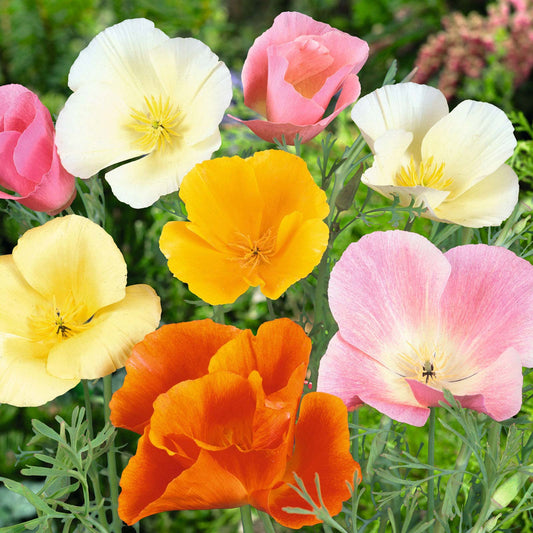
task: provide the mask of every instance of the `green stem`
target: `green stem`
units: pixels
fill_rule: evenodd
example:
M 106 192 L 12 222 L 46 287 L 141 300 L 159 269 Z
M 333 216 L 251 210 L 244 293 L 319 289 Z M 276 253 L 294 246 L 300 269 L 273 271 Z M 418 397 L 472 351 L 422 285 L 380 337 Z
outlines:
M 108 478 L 110 490 L 110 494 L 112 517 L 111 531 L 114 533 L 121 533 L 122 529 L 122 522 L 118 514 L 118 479 L 116 463 L 115 446 L 113 442 L 110 447 L 107 453 L 107 463 Z M 110 422 L 110 409 L 109 404 L 112 394 L 112 375 L 108 375 L 103 378 L 104 392 L 104 414 L 106 422 Z
M 102 501 L 103 499 L 100 484 L 100 476 L 95 463 L 92 463 L 91 470 L 89 474 L 92 481 L 94 494 L 98 507 L 98 519 L 101 525 L 107 530 L 109 526 L 103 508 Z M 82 380 L 82 384 L 84 392 L 84 396 L 86 415 L 88 426 L 88 436 L 91 441 L 94 437 L 94 433 L 91 401 L 90 392 L 87 380 Z
M 273 306 L 273 301 L 269 298 L 266 299 L 267 303 L 267 306 L 270 320 L 274 320 L 276 317 Z
M 432 467 L 428 471 L 428 499 L 427 522 L 428 522 L 434 519 L 435 500 L 434 489 L 434 469 L 433 469 L 435 462 L 435 436 L 436 414 L 436 408 L 431 406 L 430 410 L 428 434 L 428 464 Z M 432 533 L 434 532 L 434 525 L 431 525 L 428 531 Z
M 224 309 L 223 305 L 217 305 L 213 306 L 213 320 L 218 323 L 223 324 L 225 324 Z
M 415 217 L 411 218 L 408 218 L 408 219 L 405 225 L 404 230 L 405 231 L 411 231 L 413 225 L 415 220 Z
M 258 514 L 263 524 L 265 531 L 265 533 L 276 533 L 270 516 L 266 513 L 258 510 Z
M 243 533 L 254 533 L 254 531 L 251 510 L 251 505 L 241 506 L 240 508 L 242 527 L 243 525 Z

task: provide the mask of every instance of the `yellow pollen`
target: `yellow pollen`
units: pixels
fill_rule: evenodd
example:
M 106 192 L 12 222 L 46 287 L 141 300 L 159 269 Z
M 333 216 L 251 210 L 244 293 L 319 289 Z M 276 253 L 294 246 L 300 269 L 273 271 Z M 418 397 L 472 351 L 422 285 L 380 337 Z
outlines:
M 258 239 L 254 240 L 248 235 L 241 233 L 237 233 L 238 238 L 237 242 L 229 244 L 229 247 L 233 249 L 237 253 L 235 257 L 229 259 L 238 261 L 244 269 L 255 269 L 261 262 L 270 263 L 270 258 L 275 250 L 276 239 L 270 228 Z
M 444 163 L 437 165 L 432 157 L 420 162 L 417 167 L 412 156 L 409 163 L 401 168 L 397 173 L 394 180 L 396 185 L 408 187 L 422 186 L 440 190 L 446 190 L 453 184 L 453 178 L 444 178 Z
M 153 95 L 150 98 L 144 97 L 146 111 L 142 111 L 131 108 L 130 116 L 134 119 L 133 123 L 128 125 L 128 127 L 142 134 L 136 141 L 137 146 L 142 150 L 149 152 L 164 149 L 167 145 L 171 145 L 173 141 L 173 137 L 180 137 L 180 133 L 176 129 L 179 123 L 180 114 L 180 110 L 171 105 L 169 96 L 164 102 L 161 96 L 157 99 Z

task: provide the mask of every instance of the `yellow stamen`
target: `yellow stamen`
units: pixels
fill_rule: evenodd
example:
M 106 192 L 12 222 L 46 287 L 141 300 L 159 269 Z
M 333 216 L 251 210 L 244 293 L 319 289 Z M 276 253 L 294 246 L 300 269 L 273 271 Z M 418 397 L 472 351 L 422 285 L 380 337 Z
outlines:
M 276 241 L 275 236 L 269 227 L 260 238 L 254 240 L 248 235 L 241 233 L 237 234 L 238 238 L 237 242 L 228 245 L 237 252 L 237 256 L 229 259 L 239 261 L 242 267 L 248 269 L 255 269 L 261 262 L 270 263 L 270 256 L 274 253 Z
M 395 184 L 399 186 L 411 187 L 422 186 L 440 190 L 447 190 L 453 183 L 453 178 L 445 178 L 444 173 L 445 163 L 437 165 L 432 157 L 420 162 L 417 167 L 414 161 L 413 157 L 411 157 L 409 164 L 401 168 L 395 177 Z
M 34 335 L 34 341 L 43 342 L 41 341 L 57 342 L 71 337 L 85 330 L 89 325 L 91 317 L 87 316 L 85 305 L 76 303 L 71 294 L 61 305 L 57 304 L 55 296 L 48 306 L 38 306 L 32 315 L 28 318 Z
M 164 102 L 161 96 L 157 99 L 153 95 L 150 98 L 144 97 L 146 111 L 142 111 L 132 108 L 130 115 L 135 121 L 127 126 L 133 130 L 143 134 L 140 138 L 136 140 L 136 144 L 141 150 L 149 152 L 164 149 L 166 145 L 171 145 L 173 141 L 173 137 L 179 138 L 180 134 L 176 129 L 179 123 L 180 110 L 171 105 L 169 96 Z

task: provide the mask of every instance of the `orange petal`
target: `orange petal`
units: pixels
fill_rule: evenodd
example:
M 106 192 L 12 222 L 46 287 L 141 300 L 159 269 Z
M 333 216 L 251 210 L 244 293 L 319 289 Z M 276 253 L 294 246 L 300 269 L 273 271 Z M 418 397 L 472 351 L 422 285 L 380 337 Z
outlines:
M 350 453 L 349 431 L 347 421 L 347 410 L 340 398 L 324 393 L 309 393 L 303 398 L 300 410 L 299 420 L 296 425 L 294 454 L 287 465 L 286 473 L 284 478 L 285 484 L 270 493 L 268 504 L 268 512 L 282 525 L 296 529 L 319 522 L 313 515 L 291 514 L 283 511 L 283 507 L 298 507 L 306 509 L 311 508 L 287 483 L 295 485 L 294 472 L 301 478 L 314 502 L 320 505 L 315 485 L 315 473 L 319 474 L 322 499 L 330 514 L 334 516 L 341 511 L 343 502 L 351 496 L 346 483 L 352 485 L 356 470 L 360 476 L 360 467 L 353 459 Z
M 111 421 L 115 426 L 124 427 L 141 434 L 153 413 L 152 404 L 160 394 L 165 392 L 177 383 L 207 374 L 209 361 L 215 352 L 228 341 L 240 333 L 237 328 L 218 324 L 206 318 L 206 320 L 167 325 L 150 334 L 133 348 L 132 355 L 126 363 L 127 376 L 121 389 L 115 392 L 111 401 Z
M 186 204 L 189 221 L 202 228 L 202 236 L 211 243 L 218 239 L 224 243 L 234 242 L 236 234 L 241 232 L 257 238 L 261 220 L 260 214 L 264 210 L 265 200 L 259 191 L 252 167 L 247 160 L 236 156 L 230 158 L 224 157 L 206 161 L 197 165 L 183 180 L 180 190 L 180 196 Z
M 302 220 L 300 213 L 293 213 L 282 220 L 278 233 L 276 254 L 270 263 L 264 262 L 258 267 L 258 274 L 265 283 L 261 290 L 264 295 L 272 299 L 277 299 L 294 283 L 307 276 L 320 261 L 327 246 L 329 235 L 329 230 L 326 224 L 319 219 Z
M 311 349 L 311 342 L 301 327 L 289 319 L 280 319 L 264 323 L 260 326 L 255 337 L 247 330 L 219 349 L 209 363 L 209 373 L 221 370 L 229 370 L 246 377 L 254 370 L 258 371 L 263 381 L 263 388 L 270 402 L 280 401 L 285 402 L 298 402 L 302 393 L 303 383 Z
M 184 468 L 178 456 L 170 456 L 164 451 L 153 446 L 148 437 L 149 425 L 139 441 L 136 455 L 132 457 L 122 475 L 121 482 L 122 492 L 119 498 L 119 514 L 123 521 L 130 525 L 147 516 L 169 510 L 229 508 L 247 504 L 247 493 L 240 481 L 229 473 L 207 452 L 201 452 L 196 462 L 189 468 Z
M 295 155 L 279 150 L 268 150 L 255 153 L 253 157 L 248 159 L 253 165 L 260 193 L 267 208 L 263 216 L 262 227 L 263 232 L 270 227 L 278 228 L 283 218 L 294 212 L 300 212 L 304 220 L 317 218 L 321 220 L 326 217 L 329 212 L 326 195 L 315 183 L 303 159 Z
M 167 257 L 169 270 L 179 279 L 189 285 L 189 290 L 210 304 L 215 305 L 233 302 L 248 289 L 248 283 L 244 280 L 240 263 L 219 251 L 191 230 L 192 224 L 185 222 L 170 222 L 164 225 L 159 244 L 163 254 Z M 216 241 L 220 246 L 220 241 Z

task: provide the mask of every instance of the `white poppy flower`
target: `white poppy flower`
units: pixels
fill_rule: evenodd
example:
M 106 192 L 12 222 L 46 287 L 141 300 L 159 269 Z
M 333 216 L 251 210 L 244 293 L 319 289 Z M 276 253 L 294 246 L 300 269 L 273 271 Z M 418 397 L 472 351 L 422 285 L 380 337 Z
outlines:
M 170 38 L 146 19 L 131 19 L 108 28 L 95 37 L 76 59 L 69 73 L 69 87 L 74 91 L 58 116 L 56 141 L 62 164 L 73 174 L 85 179 L 111 165 L 144 156 L 107 172 L 106 177 L 117 199 L 137 208 L 146 207 L 152 204 L 161 196 L 177 190 L 183 177 L 198 163 L 210 158 L 221 142 L 218 128 L 232 95 L 230 71 L 205 44 L 193 38 Z
M 498 225 L 510 215 L 518 200 L 518 176 L 505 162 L 512 154 L 516 144 L 512 124 L 503 112 L 492 104 L 468 100 L 461 103 L 450 113 L 444 95 L 435 88 L 412 83 L 385 86 L 360 99 L 352 109 L 352 117 L 374 154 L 374 164 L 363 174 L 362 181 L 368 186 L 387 197 L 398 196 L 403 205 L 408 205 L 412 197 L 427 209 L 425 216 L 432 219 L 472 227 Z

